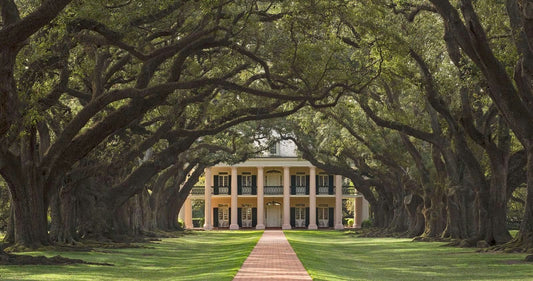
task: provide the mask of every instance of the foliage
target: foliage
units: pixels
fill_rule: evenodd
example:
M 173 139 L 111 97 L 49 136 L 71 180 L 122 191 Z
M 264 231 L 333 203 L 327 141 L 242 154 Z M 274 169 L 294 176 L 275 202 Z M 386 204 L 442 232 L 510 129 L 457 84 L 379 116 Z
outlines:
M 367 220 L 362 221 L 361 226 L 363 228 L 368 228 L 373 226 L 373 221 L 371 219 L 367 219 Z
M 526 195 L 526 187 L 518 187 L 513 193 L 511 198 L 508 203 L 507 208 L 507 225 L 509 229 L 519 229 L 524 214 Z
M 9 219 L 10 213 L 9 191 L 6 184 L 4 180 L 0 176 L 0 232 L 4 232 L 6 231 Z

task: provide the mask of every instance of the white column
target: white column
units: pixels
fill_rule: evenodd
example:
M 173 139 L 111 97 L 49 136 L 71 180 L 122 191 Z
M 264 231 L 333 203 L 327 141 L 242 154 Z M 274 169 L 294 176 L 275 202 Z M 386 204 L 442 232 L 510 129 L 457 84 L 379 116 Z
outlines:
M 265 229 L 264 220 L 264 172 L 263 167 L 257 167 L 257 222 L 256 229 L 261 229 L 259 230 Z
M 335 204 L 334 229 L 337 230 L 343 230 L 344 228 L 343 224 L 342 223 L 342 176 L 340 175 L 335 175 Z
M 192 213 L 192 203 L 190 198 L 187 198 L 183 207 L 182 210 L 184 214 L 184 227 L 187 229 L 191 229 L 193 228 Z
M 290 220 L 290 172 L 289 167 L 283 167 L 284 171 L 283 172 L 283 222 L 282 229 L 291 229 Z
M 309 201 L 309 224 L 308 229 L 316 230 L 318 227 L 316 223 L 316 190 L 317 186 L 316 179 L 316 167 L 312 166 L 311 168 L 310 166 L 310 180 Z
M 204 197 L 205 201 L 204 218 L 205 216 L 204 229 L 207 230 L 211 230 L 213 229 L 212 222 L 212 216 L 211 195 L 211 189 L 213 179 L 212 175 L 211 168 L 206 168 L 205 171 L 205 188 Z
M 231 215 L 230 226 L 230 230 L 235 230 L 239 229 L 238 220 L 238 193 L 237 168 L 232 166 L 231 171 Z
M 369 219 L 369 203 L 363 196 L 362 205 L 362 219 L 363 221 Z
M 356 197 L 355 200 L 355 217 L 354 226 L 355 228 L 359 228 L 361 227 L 362 217 L 362 206 L 363 198 L 361 197 Z
M 184 225 L 183 226 L 185 229 L 185 209 L 187 200 L 189 200 L 189 198 L 187 198 L 180 210 L 178 214 L 178 217 L 179 221 L 182 221 Z

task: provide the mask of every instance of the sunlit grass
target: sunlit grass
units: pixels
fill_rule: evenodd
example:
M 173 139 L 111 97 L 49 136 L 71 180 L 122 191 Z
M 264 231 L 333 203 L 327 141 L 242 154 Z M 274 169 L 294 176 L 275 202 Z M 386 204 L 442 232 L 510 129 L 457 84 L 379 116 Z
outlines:
M 477 253 L 476 249 L 448 247 L 443 243 L 411 242 L 411 239 L 382 238 L 359 238 L 343 232 L 329 231 L 285 231 L 291 245 L 314 280 L 435 280 L 533 280 L 533 265 L 522 262 L 526 254 L 482 253 Z
M 34 252 L 26 254 L 52 256 L 60 254 L 65 257 L 100 263 L 111 263 L 115 266 L 78 265 L 60 266 L 0 266 L 0 280 L 232 280 L 234 276 L 261 236 L 262 231 L 251 231 L 225 232 L 214 231 L 210 232 L 194 232 L 179 238 L 168 238 L 156 243 L 144 244 L 147 248 L 111 249 L 100 249 L 90 252 Z

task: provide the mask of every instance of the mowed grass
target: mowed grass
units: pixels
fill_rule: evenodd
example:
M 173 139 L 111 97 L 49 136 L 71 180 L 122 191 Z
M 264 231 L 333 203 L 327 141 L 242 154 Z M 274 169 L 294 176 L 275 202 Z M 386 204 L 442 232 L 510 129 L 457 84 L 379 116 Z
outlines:
M 448 247 L 441 243 L 411 242 L 411 239 L 382 238 L 359 238 L 345 232 L 327 231 L 285 231 L 286 236 L 306 269 L 314 280 L 429 280 L 433 281 L 442 280 L 533 280 L 533 263 L 523 263 L 526 254 L 485 253 L 477 253 L 476 249 Z
M 235 275 L 261 236 L 263 231 L 239 231 L 235 232 L 223 231 L 213 231 L 209 232 L 193 232 L 178 238 L 168 238 L 155 243 L 143 244 L 146 248 L 110 249 L 99 249 L 89 252 L 54 252 L 50 251 L 25 253 L 26 254 L 51 256 L 58 255 L 70 258 L 82 259 L 86 261 L 115 264 L 113 266 L 81 265 L 39 266 L 0 266 L 0 280 L 232 280 Z

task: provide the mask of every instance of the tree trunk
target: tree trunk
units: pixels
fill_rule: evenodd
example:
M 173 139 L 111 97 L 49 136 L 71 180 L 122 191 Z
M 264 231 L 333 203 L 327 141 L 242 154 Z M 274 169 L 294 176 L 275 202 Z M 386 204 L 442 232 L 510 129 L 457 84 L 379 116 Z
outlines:
M 518 234 L 513 243 L 525 251 L 529 251 L 533 250 L 533 147 L 529 147 L 527 151 L 527 157 L 528 161 L 527 164 L 527 196 L 524 215 L 520 229 Z
M 392 212 L 392 216 L 391 221 L 388 227 L 388 230 L 394 233 L 403 232 L 407 231 L 408 221 L 407 222 L 408 215 L 407 217 L 407 212 L 404 206 L 404 196 L 403 192 L 399 190 L 396 190 L 391 193 L 393 193 Z
M 9 244 L 13 244 L 15 242 L 14 233 L 14 210 L 11 202 L 10 204 L 10 213 L 7 228 L 6 233 L 3 241 Z
M 14 241 L 16 245 L 29 248 L 37 248 L 43 245 L 49 245 L 47 226 L 47 217 L 46 208 L 44 202 L 44 188 L 37 184 L 33 185 L 29 184 L 22 186 L 16 186 L 12 188 L 14 193 L 12 203 L 14 214 Z
M 443 232 L 445 228 L 445 210 L 442 196 L 439 194 L 434 192 L 432 193 L 426 193 L 424 196 L 424 206 L 422 211 L 424 218 L 425 223 L 424 230 L 422 237 L 439 237 Z
M 410 194 L 404 198 L 404 203 L 406 211 L 408 215 L 408 227 L 407 231 L 409 236 L 413 237 L 421 235 L 424 231 L 424 227 L 425 223 L 424 217 L 422 213 L 423 205 L 423 201 L 421 197 L 415 194 Z
M 506 227 L 507 199 L 506 194 L 507 190 L 507 173 L 508 169 L 507 164 L 509 162 L 503 159 L 500 161 L 491 157 L 491 166 L 492 174 L 490 188 L 490 196 L 488 208 L 488 213 L 486 218 L 484 240 L 491 245 L 498 244 L 503 244 L 510 241 L 512 238 Z
M 47 224 L 47 207 L 45 203 L 45 190 L 40 176 L 36 166 L 38 162 L 38 152 L 36 142 L 36 132 L 33 127 L 21 140 L 21 176 L 16 180 L 8 180 L 8 184 L 11 194 L 12 203 L 14 214 L 14 241 L 17 246 L 32 248 L 37 248 L 43 245 L 49 244 Z

